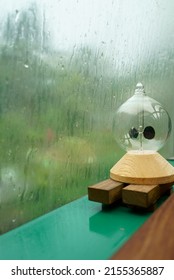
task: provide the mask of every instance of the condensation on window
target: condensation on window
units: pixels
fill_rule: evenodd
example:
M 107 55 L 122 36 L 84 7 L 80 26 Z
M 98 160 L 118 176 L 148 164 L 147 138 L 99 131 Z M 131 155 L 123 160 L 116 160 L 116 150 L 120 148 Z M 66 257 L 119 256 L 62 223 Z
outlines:
M 30 220 L 87 194 L 87 186 L 108 178 L 110 169 L 113 165 L 124 153 L 116 143 L 112 129 L 112 121 L 113 115 L 119 105 L 132 95 L 137 82 L 142 82 L 145 86 L 148 95 L 161 102 L 173 119 L 174 61 L 174 3 L 169 0 L 165 1 L 137 0 L 119 0 L 115 1 L 107 0 L 85 0 L 81 1 L 73 0 L 22 0 L 0 0 L 0 157 L 0 230 L 1 234 Z M 161 152 L 166 156 L 173 156 L 173 135 L 166 146 Z

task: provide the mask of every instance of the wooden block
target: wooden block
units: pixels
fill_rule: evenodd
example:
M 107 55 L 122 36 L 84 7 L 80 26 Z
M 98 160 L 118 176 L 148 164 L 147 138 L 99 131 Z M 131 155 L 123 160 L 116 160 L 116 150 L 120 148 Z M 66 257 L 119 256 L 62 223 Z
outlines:
M 173 216 L 174 202 L 174 194 L 172 194 L 151 216 L 144 224 L 121 248 L 118 252 L 113 255 L 111 259 L 118 260 L 174 260 L 174 240 L 173 236 L 174 230 Z
M 159 185 L 129 185 L 122 190 L 122 199 L 125 204 L 132 205 L 140 207 L 147 208 L 155 204 L 160 197 L 166 192 L 170 190 L 172 186 L 170 182 L 169 184 Z
M 113 180 L 109 179 L 106 180 L 92 186 L 89 186 L 88 189 L 88 199 L 94 201 L 109 205 L 120 199 L 121 199 L 122 194 L 122 190 L 125 185 L 124 183 L 117 182 Z

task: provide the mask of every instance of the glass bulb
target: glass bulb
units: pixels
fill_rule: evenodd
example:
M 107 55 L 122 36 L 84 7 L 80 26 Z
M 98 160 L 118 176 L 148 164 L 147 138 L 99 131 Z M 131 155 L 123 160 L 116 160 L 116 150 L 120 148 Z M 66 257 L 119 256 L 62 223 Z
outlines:
M 113 124 L 113 128 L 116 140 L 119 143 L 121 147 L 127 151 L 134 150 L 149 150 L 158 151 L 165 143 L 170 134 L 171 130 L 171 120 L 167 112 L 160 103 L 153 99 L 147 96 L 141 83 L 138 83 L 136 87 L 134 95 L 119 107 L 114 117 Z

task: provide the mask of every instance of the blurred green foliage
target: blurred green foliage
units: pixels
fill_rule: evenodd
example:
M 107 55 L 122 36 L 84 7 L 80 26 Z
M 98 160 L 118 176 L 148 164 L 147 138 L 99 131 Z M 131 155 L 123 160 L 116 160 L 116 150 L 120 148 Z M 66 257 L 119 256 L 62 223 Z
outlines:
M 88 48 L 80 48 L 75 54 L 64 52 L 53 51 L 47 36 L 46 26 L 42 27 L 38 8 L 34 4 L 27 10 L 22 12 L 18 21 L 16 23 L 14 15 L 9 14 L 3 28 L 3 34 L 0 49 L 0 151 L 1 158 L 0 163 L 1 172 L 0 181 L 0 233 L 5 232 L 23 223 L 86 194 L 88 185 L 93 184 L 108 177 L 110 168 L 119 157 L 121 152 L 116 146 L 109 123 L 111 110 L 116 103 L 114 91 L 111 80 L 97 73 L 98 55 Z

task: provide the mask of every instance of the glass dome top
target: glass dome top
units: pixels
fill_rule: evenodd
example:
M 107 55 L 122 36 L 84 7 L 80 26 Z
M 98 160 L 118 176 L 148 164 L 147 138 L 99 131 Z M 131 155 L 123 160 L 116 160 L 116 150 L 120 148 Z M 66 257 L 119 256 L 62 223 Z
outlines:
M 141 151 L 146 150 L 158 151 L 165 143 L 170 134 L 171 130 L 171 120 L 167 112 L 160 103 L 153 99 L 147 96 L 145 92 L 144 87 L 141 83 L 138 83 L 136 87 L 134 95 L 119 107 L 114 117 L 113 123 L 113 127 L 116 140 L 124 150 L 128 151 L 135 150 Z

